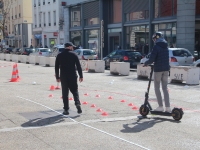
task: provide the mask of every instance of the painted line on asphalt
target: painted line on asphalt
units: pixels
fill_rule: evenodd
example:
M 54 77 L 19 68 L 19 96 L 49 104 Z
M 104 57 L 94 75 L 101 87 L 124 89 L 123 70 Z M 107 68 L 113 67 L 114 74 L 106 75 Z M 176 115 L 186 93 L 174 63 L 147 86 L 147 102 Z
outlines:
M 61 113 L 49 107 L 39 103 L 31 100 L 29 99 L 24 98 L 19 96 L 16 97 L 30 102 L 31 102 L 44 107 L 52 111 L 64 116 L 64 117 L 68 118 L 73 121 L 73 122 L 78 123 L 82 125 L 95 130 L 105 134 L 113 137 L 128 143 L 139 147 L 146 150 L 151 150 L 145 147 L 135 143 L 119 137 L 114 135 L 107 132 L 91 126 L 84 123 L 79 122 L 65 115 L 64 115 Z

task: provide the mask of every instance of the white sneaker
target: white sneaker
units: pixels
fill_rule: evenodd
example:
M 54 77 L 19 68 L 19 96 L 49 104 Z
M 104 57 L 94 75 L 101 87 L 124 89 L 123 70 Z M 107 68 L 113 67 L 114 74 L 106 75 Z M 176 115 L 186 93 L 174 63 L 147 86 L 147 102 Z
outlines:
M 159 111 L 163 112 L 164 110 L 165 109 L 161 106 L 160 108 L 160 106 L 153 110 L 154 111 Z
M 170 107 L 166 107 L 165 110 L 165 112 L 167 112 L 171 113 L 171 108 Z

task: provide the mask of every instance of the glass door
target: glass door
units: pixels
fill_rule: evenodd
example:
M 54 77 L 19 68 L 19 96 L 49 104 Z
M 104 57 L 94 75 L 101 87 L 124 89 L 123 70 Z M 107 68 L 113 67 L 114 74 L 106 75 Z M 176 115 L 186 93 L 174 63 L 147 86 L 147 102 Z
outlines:
M 111 36 L 110 39 L 110 44 L 109 42 L 110 46 L 110 51 L 115 51 L 113 50 L 122 49 L 120 47 L 119 36 Z
M 108 36 L 108 54 L 115 50 L 120 49 L 121 49 L 121 34 L 119 33 L 109 33 Z

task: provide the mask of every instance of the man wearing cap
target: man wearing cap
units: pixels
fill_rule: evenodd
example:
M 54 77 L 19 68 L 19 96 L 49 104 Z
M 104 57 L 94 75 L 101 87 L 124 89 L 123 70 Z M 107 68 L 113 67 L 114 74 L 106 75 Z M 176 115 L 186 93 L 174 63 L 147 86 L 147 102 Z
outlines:
M 65 46 L 65 50 L 61 53 L 57 55 L 55 63 L 55 70 L 56 78 L 57 82 L 61 82 L 62 89 L 62 93 L 64 106 L 64 110 L 63 114 L 66 115 L 67 115 L 70 113 L 68 112 L 69 108 L 69 97 L 68 99 L 69 89 L 73 95 L 78 114 L 82 113 L 81 106 L 80 106 L 81 104 L 79 98 L 78 88 L 77 79 L 76 66 L 78 71 L 79 77 L 79 81 L 82 82 L 83 80 L 83 76 L 81 66 L 79 60 L 77 56 L 73 51 L 74 47 L 77 47 L 70 42 L 66 42 L 64 46 Z M 59 74 L 59 70 L 60 68 L 60 72 Z
M 152 40 L 153 40 L 155 44 L 151 53 L 149 60 L 147 60 L 144 64 L 144 66 L 154 63 L 154 84 L 155 92 L 157 99 L 159 107 L 153 110 L 156 111 L 164 111 L 162 98 L 160 90 L 160 83 L 162 83 L 162 88 L 164 97 L 165 105 L 165 112 L 171 112 L 169 96 L 167 85 L 168 83 L 168 76 L 170 67 L 169 64 L 169 54 L 168 45 L 166 41 L 163 37 L 163 36 L 162 32 L 157 32 L 153 35 Z

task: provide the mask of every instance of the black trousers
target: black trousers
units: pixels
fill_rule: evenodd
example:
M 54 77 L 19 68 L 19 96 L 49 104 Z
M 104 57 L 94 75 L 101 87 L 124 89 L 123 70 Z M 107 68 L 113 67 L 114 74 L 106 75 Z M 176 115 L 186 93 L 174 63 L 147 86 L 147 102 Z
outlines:
M 70 109 L 69 108 L 69 99 L 68 94 L 69 96 L 69 89 L 73 95 L 76 107 L 77 105 L 81 105 L 80 103 L 78 90 L 77 77 L 72 78 L 68 78 L 61 76 L 60 80 L 61 78 L 62 94 L 64 107 L 62 107 L 66 110 Z

